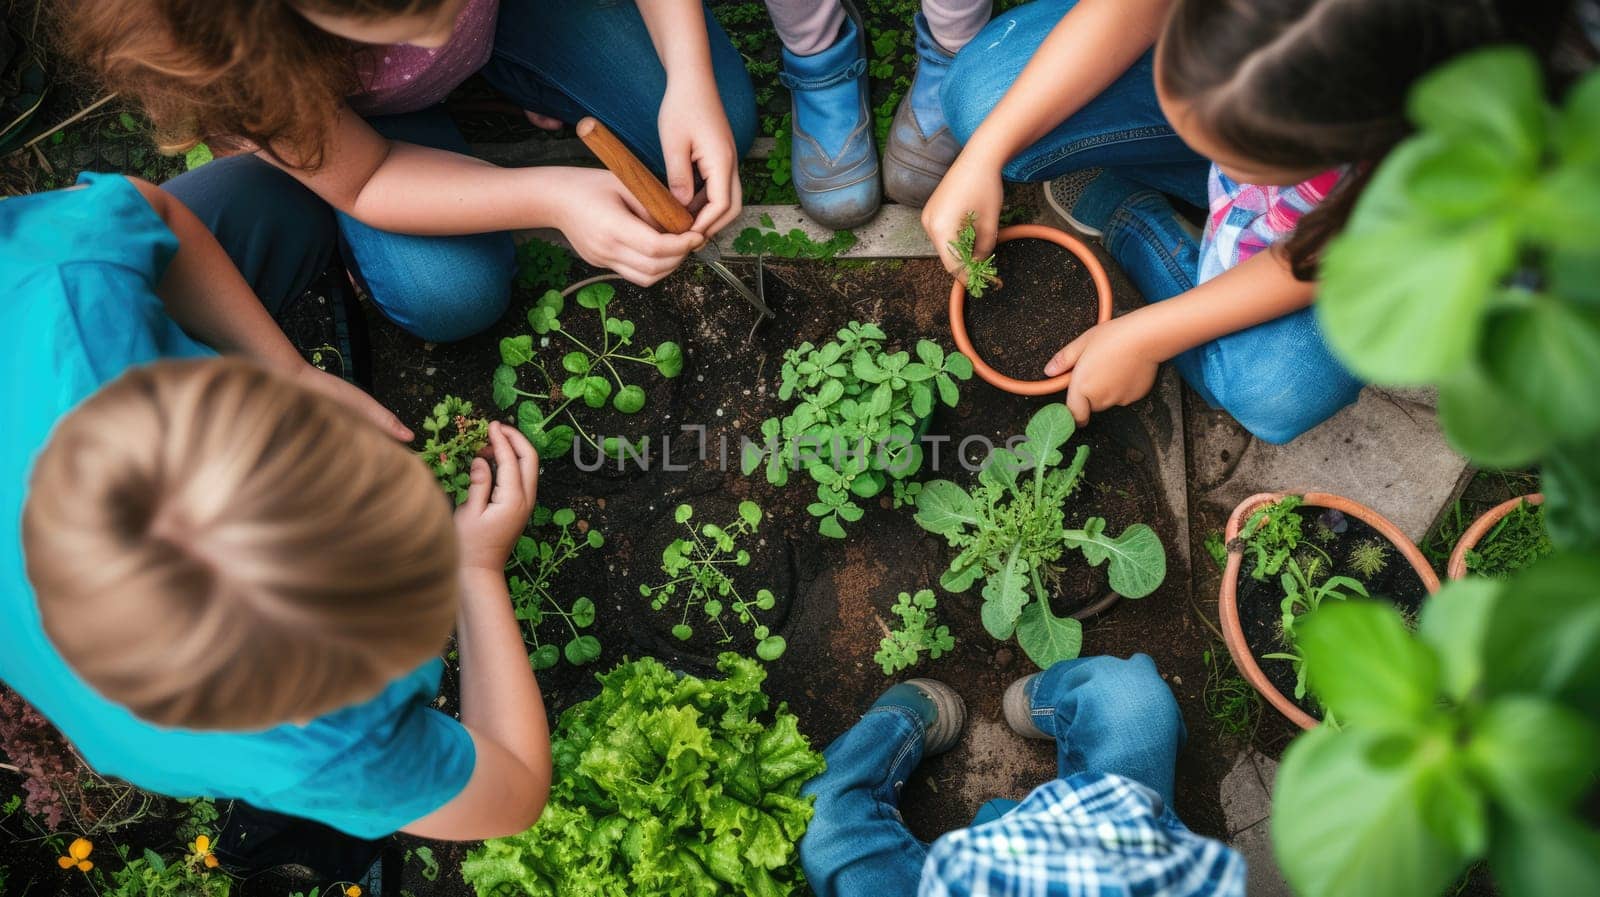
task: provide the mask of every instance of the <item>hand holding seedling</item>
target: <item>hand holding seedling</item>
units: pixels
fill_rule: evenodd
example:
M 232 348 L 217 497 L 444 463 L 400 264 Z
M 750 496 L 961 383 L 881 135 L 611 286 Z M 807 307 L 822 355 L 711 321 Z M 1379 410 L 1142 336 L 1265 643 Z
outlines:
M 955 276 L 963 283 L 969 295 L 974 298 L 981 298 L 987 290 L 1004 287 L 998 275 L 994 255 L 977 252 L 976 212 L 969 212 L 956 239 L 949 247 L 959 266 Z
M 484 458 L 475 458 L 471 465 L 471 482 L 466 500 L 456 511 L 455 518 L 464 570 L 485 570 L 500 578 L 515 542 L 532 514 L 537 495 L 538 456 L 525 436 L 513 428 L 492 421 L 489 427 L 489 444 L 494 460 L 494 470 Z
M 974 229 L 974 238 L 970 248 L 973 255 L 985 259 L 994 251 L 1004 195 L 1000 164 L 990 165 L 965 153 L 958 157 L 925 206 L 921 218 L 924 229 L 939 253 L 946 270 L 954 276 L 963 276 L 964 266 L 952 248 L 960 239 L 963 229 L 970 224 Z
M 1044 373 L 1049 377 L 1072 372 L 1066 402 L 1077 425 L 1086 424 L 1094 412 L 1131 403 L 1147 395 L 1153 387 L 1160 361 L 1146 350 L 1141 329 L 1131 315 L 1096 325 L 1061 349 L 1047 364 Z

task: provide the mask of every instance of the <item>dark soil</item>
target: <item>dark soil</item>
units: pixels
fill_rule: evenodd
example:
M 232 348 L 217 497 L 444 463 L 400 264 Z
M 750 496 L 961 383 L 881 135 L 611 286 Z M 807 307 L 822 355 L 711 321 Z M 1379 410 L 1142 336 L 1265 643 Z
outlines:
M 1004 286 L 987 291 L 980 299 L 968 295 L 966 313 L 969 335 L 977 352 L 995 370 L 1019 380 L 1045 379 L 1044 366 L 1057 351 L 1094 325 L 1097 319 L 1097 295 L 1090 271 L 1068 250 L 1044 240 L 1028 239 L 999 244 L 996 253 L 997 270 Z
M 1353 517 L 1347 517 L 1348 529 L 1328 543 L 1312 541 L 1334 561 L 1329 575 L 1349 576 L 1365 584 L 1372 597 L 1389 601 L 1403 613 L 1413 626 L 1427 592 L 1421 578 L 1400 553 L 1380 533 Z M 1302 699 L 1294 699 L 1296 677 L 1290 661 L 1263 658 L 1266 654 L 1288 650 L 1283 643 L 1281 605 L 1283 593 L 1277 576 L 1261 582 L 1250 575 L 1249 557 L 1241 574 L 1238 592 L 1238 608 L 1245 639 L 1263 672 L 1276 689 L 1310 715 L 1320 719 L 1323 710 L 1310 692 Z M 1381 544 L 1389 548 L 1389 563 L 1376 576 L 1366 577 L 1351 569 L 1349 561 L 1353 548 L 1368 542 Z M 1301 510 L 1308 539 L 1316 527 L 1314 522 L 1321 509 L 1306 505 Z

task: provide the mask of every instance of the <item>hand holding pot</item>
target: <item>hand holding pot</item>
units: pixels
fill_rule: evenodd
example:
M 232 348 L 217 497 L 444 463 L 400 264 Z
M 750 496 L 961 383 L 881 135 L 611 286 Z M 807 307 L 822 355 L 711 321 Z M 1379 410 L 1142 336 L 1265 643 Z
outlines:
M 1134 402 L 1148 394 L 1153 387 L 1160 361 L 1147 350 L 1136 314 L 1098 324 L 1068 344 L 1046 364 L 1045 374 L 1052 377 L 1071 372 L 1066 402 L 1078 425 L 1087 424 L 1092 413 Z

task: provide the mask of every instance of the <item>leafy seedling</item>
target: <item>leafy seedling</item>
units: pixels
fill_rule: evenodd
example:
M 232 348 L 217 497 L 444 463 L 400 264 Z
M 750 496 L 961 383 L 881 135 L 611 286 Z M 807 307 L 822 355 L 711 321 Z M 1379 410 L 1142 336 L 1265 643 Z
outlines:
M 624 379 L 618 366 L 630 364 L 654 368 L 662 377 L 674 378 L 683 372 L 684 354 L 676 342 L 665 341 L 638 354 L 630 354 L 636 329 L 634 323 L 607 312 L 616 292 L 609 283 L 588 284 L 576 294 L 576 306 L 593 311 L 599 318 L 602 336 L 598 348 L 590 345 L 571 333 L 561 321 L 568 309 L 563 295 L 555 290 L 546 291 L 526 316 L 533 332 L 500 340 L 501 363 L 493 373 L 493 401 L 502 411 L 516 406 L 516 424 L 543 458 L 569 454 L 576 438 L 581 438 L 608 457 L 620 458 L 625 450 L 642 451 L 642 444 L 629 443 L 617 437 L 597 438 L 586 430 L 574 409 L 611 407 L 625 415 L 637 414 L 646 405 L 645 389 Z M 561 357 L 561 371 L 553 374 L 535 355 L 535 336 L 547 341 L 555 334 L 573 348 Z M 524 369 L 537 375 L 539 383 L 526 389 L 518 381 Z
M 892 612 L 900 618 L 898 628 L 888 629 L 874 657 L 887 677 L 917 664 L 923 654 L 935 660 L 954 648 L 955 642 L 947 626 L 937 624 L 935 613 L 937 600 L 932 590 L 924 589 L 913 594 L 903 592 L 899 594 Z
M 597 637 L 586 632 L 595 622 L 597 610 L 595 603 L 588 597 L 578 597 L 566 608 L 554 595 L 555 586 L 564 566 L 584 551 L 601 548 L 605 540 L 600 532 L 592 528 L 580 531 L 575 512 L 569 509 L 549 511 L 541 506 L 536 510 L 527 532 L 517 540 L 507 564 L 508 584 L 515 617 L 522 623 L 531 665 L 536 671 L 555 667 L 563 656 L 572 666 L 582 666 L 599 658 L 602 646 Z M 538 629 L 550 617 L 560 618 L 567 627 L 569 637 L 562 648 L 541 639 Z M 540 538 L 537 534 L 548 524 L 556 528 L 553 538 Z
M 1348 561 L 1350 569 L 1365 578 L 1369 579 L 1383 572 L 1387 567 L 1390 557 L 1390 550 L 1387 544 L 1377 539 L 1368 539 L 1361 542 L 1352 548 Z
M 1280 580 L 1283 596 L 1280 603 L 1281 619 L 1280 623 L 1281 635 L 1287 651 L 1264 654 L 1262 658 L 1289 661 L 1296 674 L 1295 699 L 1304 699 L 1307 693 L 1306 671 L 1303 657 L 1298 648 L 1298 625 L 1301 620 L 1321 606 L 1326 601 L 1370 597 L 1367 589 L 1361 582 L 1350 577 L 1334 576 L 1319 581 L 1320 564 L 1303 566 L 1297 559 L 1290 558 Z
M 1297 509 L 1303 505 L 1303 497 L 1296 495 L 1290 495 L 1251 514 L 1240 531 L 1239 540 L 1253 560 L 1251 576 L 1261 581 L 1281 573 L 1285 564 L 1304 541 L 1302 518 Z
M 747 550 L 738 546 L 742 539 L 757 533 L 763 514 L 753 501 L 741 501 L 736 521 L 723 525 L 704 523 L 697 528 L 693 522 L 694 509 L 686 503 L 675 509 L 675 520 L 686 527 L 689 537 L 676 539 L 662 551 L 661 571 L 669 578 L 658 585 L 640 584 L 640 595 L 650 599 L 654 611 L 677 607 L 680 621 L 671 628 L 675 638 L 687 642 L 695 632 L 691 619 L 702 617 L 717 628 L 722 645 L 734 641 L 726 622 L 730 616 L 740 624 L 748 626 L 757 642 L 756 655 L 765 662 L 775 660 L 786 651 L 786 640 L 757 619 L 757 612 L 773 610 L 777 598 L 768 588 L 759 589 L 753 598 L 747 599 L 739 591 L 728 570 L 750 566 L 752 558 Z
M 1465 558 L 1468 569 L 1476 575 L 1504 579 L 1532 565 L 1552 552 L 1554 548 L 1544 524 L 1543 506 L 1522 502 L 1487 533 L 1474 549 L 1468 551 Z
M 428 435 L 424 447 L 418 454 L 425 460 L 443 488 L 458 505 L 465 501 L 470 483 L 470 468 L 472 461 L 488 442 L 489 421 L 475 415 L 474 403 L 448 394 L 433 409 L 421 426 Z
M 1025 440 L 1012 449 L 997 449 L 991 455 L 970 492 L 950 480 L 935 480 L 924 483 L 915 520 L 927 531 L 943 535 L 958 552 L 939 582 L 950 591 L 960 593 L 982 580 L 982 623 L 995 639 L 1016 638 L 1020 647 L 1040 669 L 1079 655 L 1082 639 L 1081 625 L 1077 619 L 1056 617 L 1049 606 L 1050 586 L 1060 579 L 1059 562 L 1068 547 L 1079 550 L 1091 567 L 1106 563 L 1110 588 L 1125 598 L 1142 598 L 1158 588 L 1166 576 L 1165 550 L 1153 529 L 1139 522 L 1130 526 L 1119 536 L 1109 536 L 1105 519 L 1089 516 L 1077 530 L 1066 526 L 1064 504 L 1079 485 L 1090 448 L 1079 447 L 1070 465 L 1061 469 L 1062 449 L 1076 430 L 1066 406 L 1058 403 L 1041 408 L 1027 424 Z
M 561 246 L 535 238 L 531 238 L 518 245 L 516 255 L 516 285 L 521 289 L 531 291 L 558 289 L 564 286 L 571 267 L 572 258 Z
M 748 256 L 764 256 L 789 259 L 824 260 L 831 259 L 855 246 L 858 238 L 849 230 L 835 232 L 827 241 L 814 240 L 798 227 L 786 233 L 779 232 L 770 215 L 763 214 L 760 220 L 761 228 L 750 227 L 743 230 L 733 239 L 732 248 L 737 254 Z
M 830 341 L 817 347 L 808 341 L 785 353 L 778 398 L 796 403 L 785 417 L 766 420 L 761 426 L 762 444 L 747 443 L 742 454 L 742 470 L 749 475 L 764 465 L 769 484 L 786 486 L 791 472 L 804 469 L 817 485 L 817 500 L 808 506 L 824 536 L 844 538 L 845 524 L 859 521 L 865 512 L 856 500 L 876 497 L 889 487 L 895 507 L 915 504 L 921 489 L 910 481 L 921 469 L 924 457 L 920 438 L 938 402 L 953 407 L 959 402 L 959 384 L 974 373 L 969 359 L 958 353 L 947 353 L 932 341 L 920 340 L 915 346 L 915 358 L 908 352 L 886 350 L 887 335 L 878 324 L 851 322 Z
M 968 294 L 974 298 L 981 298 L 987 290 L 1003 288 L 1003 281 L 998 277 L 994 254 L 982 259 L 975 256 L 977 213 L 968 211 L 956 240 L 948 244 L 961 268 L 961 275 Z

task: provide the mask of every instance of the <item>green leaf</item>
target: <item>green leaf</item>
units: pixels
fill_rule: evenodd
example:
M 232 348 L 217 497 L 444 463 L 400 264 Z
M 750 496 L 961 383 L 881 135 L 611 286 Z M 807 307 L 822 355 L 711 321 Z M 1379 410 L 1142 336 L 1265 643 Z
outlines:
M 601 654 L 601 645 L 597 638 L 591 635 L 581 635 L 574 638 L 566 644 L 563 652 L 568 662 L 575 666 L 582 666 L 599 658 Z
M 561 656 L 559 649 L 554 644 L 547 644 L 539 647 L 529 656 L 532 668 L 536 671 L 551 669 L 558 664 Z
M 1520 822 L 1503 819 L 1496 821 L 1489 859 L 1496 883 L 1507 897 L 1570 897 L 1600 893 L 1600 833 L 1569 817 L 1553 816 L 1544 819 Z
M 1466 749 L 1467 764 L 1501 806 L 1526 823 L 1566 812 L 1589 789 L 1600 766 L 1600 727 L 1573 711 L 1542 698 L 1514 696 L 1490 702 L 1476 719 Z
M 684 354 L 681 348 L 677 343 L 670 341 L 664 341 L 654 349 L 652 356 L 655 365 L 662 376 L 669 379 L 677 377 L 683 370 L 685 362 Z
M 1521 49 L 1502 47 L 1474 52 L 1436 69 L 1418 81 L 1409 98 L 1408 115 L 1422 128 L 1459 141 L 1492 140 L 1510 168 L 1527 170 L 1536 164 L 1543 151 L 1545 127 L 1544 114 L 1545 106 L 1539 66 L 1531 53 Z
M 755 502 L 746 500 L 739 503 L 738 510 L 739 516 L 752 530 L 758 527 L 762 519 L 762 511 Z
M 1438 660 L 1442 691 L 1457 702 L 1463 702 L 1478 689 L 1483 677 L 1483 658 L 1488 649 L 1492 614 L 1504 588 L 1499 581 L 1475 578 L 1447 583 L 1441 590 L 1422 604 L 1418 634 L 1432 648 Z
M 1112 589 L 1125 598 L 1143 598 L 1158 589 L 1166 575 L 1166 559 L 1164 547 L 1154 530 L 1144 524 L 1134 524 L 1114 539 L 1104 534 L 1105 522 L 1098 518 L 1089 518 L 1082 531 L 1063 533 L 1065 543 L 1082 551 L 1086 561 L 1094 567 L 1109 559 L 1108 582 Z
M 538 453 L 542 459 L 552 459 L 568 455 L 571 451 L 575 440 L 576 433 L 570 425 L 560 424 L 542 433 L 539 438 L 530 437 Z
M 528 363 L 533 359 L 533 339 L 531 335 L 524 334 L 514 337 L 502 338 L 499 344 L 501 363 L 512 368 Z
M 681 504 L 676 507 L 674 514 L 675 523 L 684 524 L 691 520 L 693 515 L 693 507 L 687 504 Z
M 602 376 L 590 376 L 586 378 L 582 396 L 585 403 L 588 407 L 597 409 L 604 407 L 611 395 L 613 387 L 611 381 Z
M 1326 603 L 1296 624 L 1295 644 L 1304 659 L 1308 683 L 1324 705 L 1342 721 L 1366 728 L 1408 728 L 1425 716 L 1432 706 L 1440 685 L 1439 663 L 1429 648 L 1411 636 L 1397 611 L 1383 603 L 1351 600 Z
M 987 577 L 982 593 L 985 602 L 980 613 L 981 620 L 986 630 L 999 641 L 1009 639 L 1014 632 L 1017 621 L 1030 597 L 1027 591 L 1028 571 L 1026 564 L 1020 557 L 1020 546 L 1011 548 L 1002 566 Z
M 672 635 L 681 641 L 687 641 L 692 637 L 693 631 L 691 627 L 685 624 L 677 624 L 671 629 Z
M 819 521 L 819 532 L 823 535 L 831 538 L 842 539 L 846 538 L 846 533 L 836 514 L 830 514 Z
M 931 341 L 924 339 L 918 341 L 915 347 L 917 355 L 922 362 L 935 370 L 939 370 L 944 367 L 945 359 L 945 352 L 939 345 Z
M 565 527 L 572 525 L 576 520 L 576 514 L 571 508 L 563 508 L 552 511 L 551 520 L 556 526 Z
M 576 298 L 579 305 L 586 308 L 595 309 L 605 308 L 611 302 L 615 295 L 615 288 L 608 283 L 594 283 L 578 291 Z
M 503 410 L 509 408 L 516 403 L 518 396 L 515 386 L 517 377 L 514 369 L 508 365 L 502 364 L 497 366 L 494 372 L 492 390 L 493 400 L 497 407 Z
M 213 151 L 204 143 L 198 143 L 184 154 L 186 171 L 192 171 L 213 161 L 214 157 Z
M 1274 787 L 1270 827 L 1275 856 L 1293 891 L 1301 897 L 1351 897 L 1358 895 L 1428 895 L 1442 893 L 1484 844 L 1486 823 L 1483 802 L 1462 770 L 1446 733 L 1429 732 L 1412 741 L 1369 729 L 1336 730 L 1326 725 L 1299 736 L 1285 752 Z
M 1051 450 L 1058 449 L 1065 445 L 1075 432 L 1076 424 L 1068 408 L 1062 402 L 1053 402 L 1038 410 L 1028 422 L 1025 432 L 1028 438 L 1030 449 L 1035 456 L 1044 456 Z
M 782 636 L 770 635 L 760 641 L 756 649 L 757 656 L 763 660 L 769 662 L 777 660 L 786 650 L 786 641 Z
M 517 407 L 517 427 L 531 441 L 536 441 L 543 434 L 545 419 L 543 413 L 536 403 L 532 401 L 524 401 Z
M 1572 551 L 1600 552 L 1600 452 L 1594 451 L 1592 444 L 1582 442 L 1554 446 L 1543 459 L 1544 524 L 1556 546 Z
M 1526 304 L 1497 313 L 1490 324 L 1497 348 L 1485 357 L 1488 375 L 1505 395 L 1521 404 L 1538 419 L 1543 429 L 1563 440 L 1574 440 L 1600 433 L 1600 401 L 1574 401 L 1600 383 L 1600 311 L 1576 307 L 1548 297 L 1534 296 Z
M 1077 619 L 1056 617 L 1044 601 L 1032 601 L 1024 608 L 1016 626 L 1017 643 L 1033 663 L 1041 669 L 1048 669 L 1056 663 L 1079 657 L 1082 645 L 1082 625 Z
M 537 554 L 539 542 L 527 536 L 519 536 L 513 547 L 513 557 L 520 563 L 525 565 L 533 562 Z
M 646 394 L 640 386 L 630 384 L 619 390 L 613 400 L 613 405 L 616 410 L 624 414 L 634 414 L 642 410 L 646 403 Z
M 580 351 L 573 351 L 565 354 L 562 358 L 562 365 L 564 369 L 573 374 L 588 374 L 591 368 L 591 358 L 588 353 Z
M 1439 382 L 1439 415 L 1450 444 L 1464 455 L 1483 465 L 1509 467 L 1517 467 L 1531 463 L 1550 447 L 1550 434 L 1526 407 L 1503 393 L 1473 360 Z
M 1497 602 L 1489 624 L 1496 646 L 1485 655 L 1484 680 L 1490 695 L 1537 694 L 1561 701 L 1591 717 L 1600 719 L 1600 661 L 1600 601 L 1595 598 L 1595 583 L 1600 583 L 1600 555 L 1553 554 L 1521 574 L 1507 586 L 1504 598 Z
M 948 535 L 959 532 L 967 526 L 976 526 L 979 522 L 976 509 L 970 496 L 953 482 L 945 480 L 935 480 L 925 483 L 917 501 L 916 521 L 923 529 L 937 534 Z

